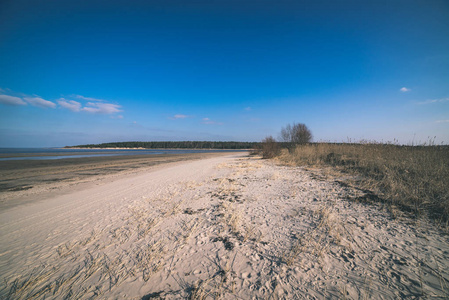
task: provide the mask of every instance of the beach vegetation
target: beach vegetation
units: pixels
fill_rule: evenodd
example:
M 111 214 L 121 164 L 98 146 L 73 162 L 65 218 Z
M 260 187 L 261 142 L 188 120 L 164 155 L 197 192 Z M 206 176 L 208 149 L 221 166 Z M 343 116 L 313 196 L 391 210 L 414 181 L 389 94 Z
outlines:
M 302 144 L 296 145 L 292 151 L 283 150 L 277 157 L 281 162 L 299 166 L 330 167 L 344 174 L 349 174 L 352 179 L 340 183 L 353 185 L 366 193 L 365 200 L 383 202 L 413 213 L 417 215 L 426 215 L 447 225 L 449 221 L 449 146 L 437 145 L 430 143 L 417 146 L 404 146 L 390 143 L 362 142 L 360 143 L 324 143 Z
M 309 128 L 305 124 L 301 123 L 294 123 L 291 125 L 289 124 L 282 128 L 280 134 L 280 140 L 286 145 L 289 150 L 293 150 L 296 145 L 300 145 L 310 143 L 312 140 L 312 134 Z
M 261 149 L 262 157 L 266 159 L 275 157 L 279 154 L 281 149 L 279 145 L 275 139 L 271 136 L 269 136 L 262 140 L 262 141 L 260 149 Z

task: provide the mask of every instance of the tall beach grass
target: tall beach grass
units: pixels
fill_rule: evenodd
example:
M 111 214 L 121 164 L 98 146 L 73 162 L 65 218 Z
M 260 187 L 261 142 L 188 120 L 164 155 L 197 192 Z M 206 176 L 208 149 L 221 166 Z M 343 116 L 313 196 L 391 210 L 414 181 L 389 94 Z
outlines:
M 341 171 L 356 175 L 359 179 L 356 183 L 358 187 L 371 191 L 384 201 L 406 209 L 411 210 L 417 214 L 425 213 L 430 217 L 447 225 L 449 221 L 449 146 L 426 145 L 416 146 L 403 146 L 392 144 L 370 143 L 346 144 L 319 143 L 299 145 L 292 151 L 283 150 L 277 158 L 283 162 L 297 165 L 320 166 L 331 166 Z

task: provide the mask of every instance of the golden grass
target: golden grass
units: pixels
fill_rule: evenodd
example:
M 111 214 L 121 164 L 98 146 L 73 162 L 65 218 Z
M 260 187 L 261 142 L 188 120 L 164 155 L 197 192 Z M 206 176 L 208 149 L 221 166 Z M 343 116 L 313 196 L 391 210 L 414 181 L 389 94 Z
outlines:
M 418 213 L 425 213 L 434 219 L 447 225 L 449 220 L 449 146 L 401 146 L 390 144 L 367 143 L 355 144 L 343 144 L 317 143 L 315 144 L 299 145 L 291 153 L 284 149 L 277 159 L 286 164 L 313 166 L 331 166 L 342 172 L 356 176 L 355 185 L 363 189 L 371 192 L 371 196 L 376 195 L 381 199 L 387 202 Z
M 239 235 L 240 233 L 241 213 L 239 209 L 234 205 L 230 203 L 223 202 L 220 204 L 220 208 L 222 216 L 222 221 L 225 229 L 226 228 L 230 232 L 235 235 Z
M 230 295 L 233 295 L 235 291 L 235 279 L 237 275 L 233 268 L 234 264 L 237 253 L 237 251 L 232 259 L 225 257 L 220 257 L 217 252 L 215 259 L 208 258 L 213 264 L 216 268 L 216 272 L 212 276 L 205 280 L 201 280 L 194 284 L 191 290 L 190 296 L 187 298 L 197 300 L 210 298 L 211 299 L 220 299 L 235 298 Z
M 322 205 L 317 210 L 312 212 L 313 216 L 314 224 L 308 231 L 296 234 L 290 246 L 280 253 L 280 261 L 290 267 L 297 263 L 300 258 L 304 258 L 303 254 L 308 254 L 320 263 L 325 254 L 328 253 L 331 245 L 338 245 L 342 250 L 346 251 L 350 249 L 351 245 L 343 242 L 343 237 L 347 235 L 344 229 L 344 224 L 340 218 L 332 205 Z M 290 216 L 290 217 L 294 218 L 298 215 L 298 211 L 294 210 Z

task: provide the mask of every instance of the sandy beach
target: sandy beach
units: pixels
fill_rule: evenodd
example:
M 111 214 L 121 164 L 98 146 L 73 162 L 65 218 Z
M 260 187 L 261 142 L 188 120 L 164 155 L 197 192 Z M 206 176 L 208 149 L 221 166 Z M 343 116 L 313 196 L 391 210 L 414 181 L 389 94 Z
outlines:
M 154 158 L 105 158 L 102 162 L 85 160 L 83 164 L 67 161 L 54 161 L 49 165 L 29 165 L 1 170 L 3 188 L 0 195 L 0 298 L 5 299 L 289 299 L 376 299 L 421 298 L 446 299 L 449 295 L 449 236 L 425 219 L 413 219 L 398 211 L 393 215 L 379 204 L 367 204 L 360 200 L 365 195 L 362 191 L 337 183 L 342 178 L 329 178 L 322 170 L 278 165 L 275 161 L 261 159 L 242 152 Z
M 226 155 L 219 151 L 207 153 L 161 154 L 144 155 L 102 156 L 48 160 L 22 160 L 0 161 L 0 211 L 17 205 L 42 200 L 57 195 L 85 189 L 101 180 L 113 180 L 117 178 L 130 175 L 163 166 L 211 157 Z M 0 157 L 41 156 L 43 154 L 4 154 Z M 50 155 L 75 155 L 80 153 L 54 153 Z

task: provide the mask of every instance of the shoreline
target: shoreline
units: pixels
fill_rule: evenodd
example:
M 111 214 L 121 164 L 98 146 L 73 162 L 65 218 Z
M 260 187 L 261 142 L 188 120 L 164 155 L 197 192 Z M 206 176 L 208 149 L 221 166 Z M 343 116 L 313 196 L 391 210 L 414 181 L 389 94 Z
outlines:
M 249 299 L 290 299 L 313 298 L 321 299 L 422 298 L 447 298 L 449 278 L 449 236 L 425 218 L 412 219 L 400 211 L 391 214 L 381 203 L 369 204 L 357 200 L 366 196 L 366 192 L 339 183 L 340 175 L 327 174 L 326 170 L 284 166 L 243 153 L 207 156 L 202 159 L 180 160 L 137 169 L 129 168 L 102 178 L 75 185 L 61 193 L 48 192 L 49 197 L 0 211 L 0 298 L 21 299 L 36 297 L 53 299 L 72 298 L 83 299 L 99 297 L 107 299 L 190 299 L 194 298 Z M 142 165 L 139 158 L 134 166 Z
M 209 152 L 203 153 L 163 154 L 129 155 L 103 156 L 76 158 L 66 158 L 54 160 L 16 160 L 0 161 L 0 195 L 0 211 L 22 204 L 40 201 L 57 194 L 70 192 L 75 189 L 82 189 L 104 180 L 110 180 L 143 172 L 158 168 L 184 162 L 234 154 L 245 153 L 241 152 L 232 153 L 226 152 Z
M 44 147 L 41 152 L 28 152 L 24 151 L 20 153 L 9 152 L 5 153 L 0 153 L 0 159 L 15 158 L 37 157 L 56 156 L 71 156 L 80 155 L 80 153 L 85 153 L 87 152 L 99 156 L 107 154 L 113 154 L 118 156 L 127 155 L 125 156 L 140 155 L 156 155 L 158 154 L 146 153 L 139 153 L 140 151 L 133 152 L 128 150 L 138 150 L 153 152 L 173 151 L 175 153 L 163 153 L 166 154 L 183 154 L 206 153 L 230 153 L 247 152 L 252 150 L 250 149 L 199 149 L 165 148 L 69 148 L 49 148 L 55 150 L 62 150 L 65 152 L 54 152 L 50 151 L 46 152 Z M 70 152 L 70 150 L 80 150 L 83 152 Z M 123 152 L 128 154 L 120 154 L 120 149 L 125 151 Z M 95 152 L 88 152 L 93 151 Z
M 227 149 L 207 148 L 142 148 L 144 147 L 137 148 L 117 147 L 102 148 L 92 147 L 64 147 L 62 148 L 52 148 L 55 149 L 89 149 L 87 150 L 98 149 L 121 150 L 121 149 L 126 150 L 188 150 L 196 150 L 215 151 L 213 150 L 222 151 L 245 151 L 254 150 L 252 149 Z

